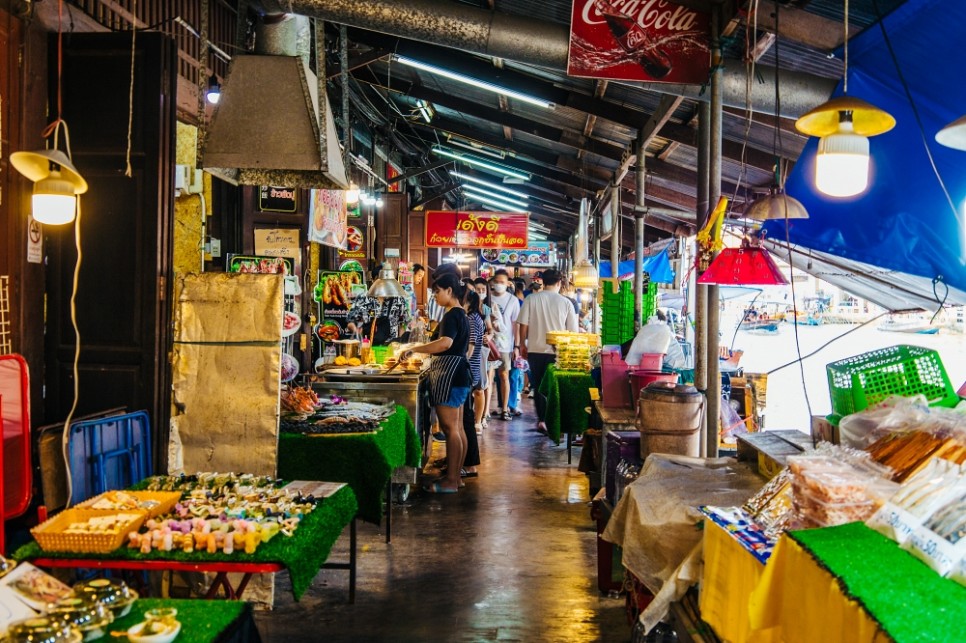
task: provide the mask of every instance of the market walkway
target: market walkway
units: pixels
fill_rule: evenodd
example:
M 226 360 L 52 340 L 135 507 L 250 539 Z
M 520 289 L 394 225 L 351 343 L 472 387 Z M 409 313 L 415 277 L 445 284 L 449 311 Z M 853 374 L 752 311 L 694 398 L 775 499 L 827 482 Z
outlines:
M 528 414 L 510 423 L 492 422 L 481 442 L 484 463 L 479 478 L 467 480 L 467 487 L 456 496 L 420 494 L 394 510 L 392 544 L 387 546 L 377 527 L 360 522 L 358 592 L 355 606 L 347 604 L 347 573 L 324 570 L 299 604 L 292 601 L 286 574 L 277 581 L 276 610 L 258 613 L 258 626 L 266 643 L 303 643 L 325 641 L 459 642 L 481 641 L 616 642 L 630 640 L 621 599 L 600 597 L 596 587 L 596 534 L 590 518 L 587 477 L 577 471 L 578 448 L 572 465 L 567 465 L 565 447 L 556 447 L 534 430 L 531 402 Z M 348 537 L 342 537 L 332 558 L 345 559 Z

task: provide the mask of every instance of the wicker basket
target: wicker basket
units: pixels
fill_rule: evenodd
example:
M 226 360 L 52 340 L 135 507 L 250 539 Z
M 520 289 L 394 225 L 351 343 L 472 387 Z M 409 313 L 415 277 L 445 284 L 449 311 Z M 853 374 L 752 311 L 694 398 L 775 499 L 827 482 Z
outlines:
M 104 512 L 123 512 L 128 513 L 145 512 L 148 518 L 154 518 L 171 512 L 182 496 L 181 492 L 128 491 L 123 491 L 124 494 L 137 498 L 139 503 L 152 500 L 158 502 L 158 505 L 150 509 L 139 508 L 94 509 L 93 505 L 103 498 L 111 499 L 117 491 L 109 491 L 89 499 L 79 504 L 74 508 L 83 509 L 92 509 Z
M 125 543 L 128 533 L 138 530 L 147 518 L 147 512 L 120 512 L 74 508 L 63 511 L 31 530 L 32 534 L 42 549 L 49 551 L 84 553 L 109 553 L 119 548 Z M 122 524 L 116 533 L 63 533 L 73 523 L 86 522 L 90 519 L 120 514 L 133 515 L 132 519 Z

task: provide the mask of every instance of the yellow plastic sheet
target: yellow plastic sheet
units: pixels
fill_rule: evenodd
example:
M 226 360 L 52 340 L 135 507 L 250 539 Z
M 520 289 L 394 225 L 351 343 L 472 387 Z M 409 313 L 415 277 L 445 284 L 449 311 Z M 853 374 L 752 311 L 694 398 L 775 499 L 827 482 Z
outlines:
M 777 545 L 765 568 L 758 585 L 751 593 L 749 604 L 750 626 L 749 641 L 780 640 L 786 643 L 848 643 L 883 642 L 891 640 L 857 603 L 844 595 L 836 579 L 818 564 L 799 544 L 784 535 Z M 764 635 L 777 638 L 755 638 Z
M 750 626 L 748 605 L 750 596 L 762 577 L 765 567 L 720 526 L 706 518 L 704 533 L 704 568 L 699 601 L 702 619 L 710 625 L 721 640 L 732 642 L 740 642 L 753 640 L 757 643 L 776 643 L 780 641 L 773 630 L 758 631 L 754 639 L 749 638 Z

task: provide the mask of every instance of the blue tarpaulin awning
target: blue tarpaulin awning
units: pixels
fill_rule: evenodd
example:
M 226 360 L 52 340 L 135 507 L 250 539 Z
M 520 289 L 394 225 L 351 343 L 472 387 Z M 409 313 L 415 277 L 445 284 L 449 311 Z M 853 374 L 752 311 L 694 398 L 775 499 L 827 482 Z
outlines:
M 657 283 L 674 283 L 674 272 L 670 264 L 666 249 L 653 256 L 643 258 L 643 269 L 649 275 L 650 281 Z M 627 260 L 619 263 L 619 278 L 633 277 L 635 260 Z M 612 278 L 610 262 L 601 262 L 598 275 L 602 278 Z
M 966 34 L 966 3 L 961 0 L 909 0 L 883 19 L 883 23 L 922 123 L 921 131 L 879 25 L 875 25 L 850 42 L 848 94 L 884 109 L 896 117 L 897 125 L 892 131 L 870 139 L 872 170 L 869 190 L 855 198 L 837 199 L 820 194 L 814 186 L 814 168 L 818 139 L 810 139 L 786 183 L 786 192 L 800 200 L 809 212 L 810 219 L 789 221 L 788 238 L 797 254 L 808 257 L 808 253 L 847 260 L 839 263 L 856 267 L 858 279 L 870 266 L 916 278 L 909 280 L 909 288 L 889 288 L 888 276 L 879 283 L 885 288 L 879 303 L 895 310 L 912 305 L 939 306 L 928 285 L 937 278 L 950 287 L 947 303 L 966 304 L 966 153 L 939 145 L 933 137 L 940 128 L 966 113 L 966 85 L 963 74 L 963 38 Z M 786 245 L 785 222 L 773 221 L 764 226 L 773 248 Z M 924 148 L 924 139 L 946 188 L 945 193 Z M 803 267 L 815 263 L 807 258 L 795 261 Z M 940 297 L 946 291 L 941 284 L 938 289 Z M 910 285 L 917 280 L 927 287 Z M 843 94 L 841 85 L 834 95 Z

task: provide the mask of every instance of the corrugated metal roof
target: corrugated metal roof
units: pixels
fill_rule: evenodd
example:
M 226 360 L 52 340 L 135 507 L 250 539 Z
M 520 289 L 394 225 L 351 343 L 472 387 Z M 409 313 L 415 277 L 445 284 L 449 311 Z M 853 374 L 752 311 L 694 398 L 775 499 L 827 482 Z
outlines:
M 906 1 L 904 0 L 849 0 L 849 23 L 863 29 L 875 23 L 879 19 L 876 9 L 876 4 L 883 18 Z M 803 9 L 807 12 L 841 22 L 844 16 L 844 0 L 810 0 Z

